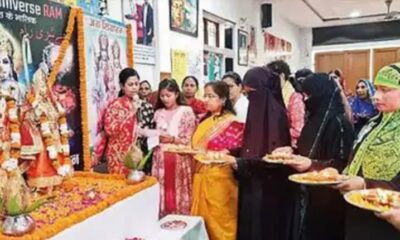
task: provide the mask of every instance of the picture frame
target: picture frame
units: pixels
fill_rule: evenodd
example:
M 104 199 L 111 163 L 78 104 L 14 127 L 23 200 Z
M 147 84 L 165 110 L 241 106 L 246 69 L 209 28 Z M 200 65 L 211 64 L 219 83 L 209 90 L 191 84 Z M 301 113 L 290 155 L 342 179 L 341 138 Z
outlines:
M 238 45 L 237 44 L 238 58 L 238 65 L 243 66 L 248 66 L 249 58 L 248 36 L 248 32 L 240 29 L 238 31 L 238 37 L 237 41 Z
M 198 37 L 199 19 L 199 0 L 169 0 L 170 24 L 170 30 L 194 37 Z
M 204 44 L 212 47 L 220 47 L 219 36 L 220 32 L 219 31 L 220 24 L 216 22 L 205 18 L 203 19 L 204 27 Z

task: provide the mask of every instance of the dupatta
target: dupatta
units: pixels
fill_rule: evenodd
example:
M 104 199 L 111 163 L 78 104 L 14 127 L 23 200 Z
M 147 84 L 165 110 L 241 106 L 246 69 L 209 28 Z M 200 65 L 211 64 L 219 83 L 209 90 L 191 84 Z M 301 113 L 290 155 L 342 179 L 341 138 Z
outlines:
M 202 122 L 198 127 L 196 131 L 193 136 L 192 141 L 193 148 L 198 149 L 208 149 L 208 143 L 221 134 L 225 131 L 227 127 L 235 121 L 236 121 L 236 117 L 233 114 L 227 113 L 219 117 L 209 117 Z

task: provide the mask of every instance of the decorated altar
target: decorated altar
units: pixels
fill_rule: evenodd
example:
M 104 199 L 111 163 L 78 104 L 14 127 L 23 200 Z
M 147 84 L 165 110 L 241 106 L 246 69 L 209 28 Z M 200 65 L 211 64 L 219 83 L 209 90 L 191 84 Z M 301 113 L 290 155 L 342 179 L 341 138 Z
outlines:
M 127 185 L 126 181 L 124 176 L 93 173 L 77 172 L 75 176 L 63 182 L 61 186 L 53 192 L 54 199 L 30 214 L 36 220 L 36 228 L 32 233 L 19 237 L 13 237 L 5 236 L 0 233 L 0 239 L 47 239 L 53 237 L 56 239 L 71 239 L 71 233 L 67 233 L 68 231 L 77 232 L 74 239 L 86 239 L 87 234 L 99 234 L 101 224 L 105 227 L 108 232 L 117 236 L 124 233 L 118 225 L 122 225 L 129 234 L 129 236 L 143 234 L 142 231 L 153 228 L 158 219 L 158 185 L 155 178 L 150 177 L 141 183 L 134 185 Z M 124 213 L 114 214 L 114 205 L 120 204 L 119 208 L 129 215 L 136 219 L 136 224 L 129 222 Z M 111 211 L 113 218 L 104 217 L 103 219 L 101 216 L 105 210 Z M 140 200 L 142 192 L 148 191 L 151 190 L 140 202 L 135 203 L 135 198 Z M 128 206 L 120 206 L 125 202 L 130 203 Z M 94 224 L 98 217 L 98 225 Z M 131 208 L 132 212 L 125 212 Z M 140 229 L 137 228 L 140 222 Z M 83 227 L 85 224 L 90 226 Z M 137 211 L 133 212 L 136 207 Z M 124 236 L 128 236 L 126 232 Z

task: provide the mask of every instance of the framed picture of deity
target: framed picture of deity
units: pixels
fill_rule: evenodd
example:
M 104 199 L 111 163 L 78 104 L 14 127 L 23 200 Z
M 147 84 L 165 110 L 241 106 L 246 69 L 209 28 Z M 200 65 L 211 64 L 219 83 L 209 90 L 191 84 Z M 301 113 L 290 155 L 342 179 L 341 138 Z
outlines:
M 199 0 L 169 0 L 170 18 L 170 29 L 174 31 L 178 32 L 195 37 L 199 36 L 198 35 L 198 27 L 199 5 Z
M 243 66 L 248 66 L 248 33 L 244 31 L 239 29 L 238 32 L 238 65 Z

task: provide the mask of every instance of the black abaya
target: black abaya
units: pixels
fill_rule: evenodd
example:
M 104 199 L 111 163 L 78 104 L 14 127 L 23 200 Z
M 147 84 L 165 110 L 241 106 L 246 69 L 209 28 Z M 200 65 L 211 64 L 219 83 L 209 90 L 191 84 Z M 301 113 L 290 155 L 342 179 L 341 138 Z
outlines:
M 281 91 L 279 78 L 266 68 L 257 67 L 248 71 L 244 78 L 244 84 L 253 89 L 249 94 L 249 108 L 244 137 L 244 141 L 240 159 L 238 159 L 238 168 L 237 175 L 239 184 L 238 235 L 237 240 L 298 240 L 299 215 L 298 197 L 299 186 L 288 181 L 288 176 L 294 171 L 288 167 L 269 164 L 260 160 L 264 155 L 271 152 L 278 147 L 290 145 L 289 127 Z
M 327 167 L 332 167 L 340 171 L 344 169 L 351 151 L 354 138 L 354 133 L 351 122 L 344 116 L 344 108 L 337 88 L 334 82 L 329 79 L 328 75 L 324 74 L 314 74 L 306 78 L 302 87 L 304 92 L 310 97 L 306 102 L 306 110 L 309 115 L 298 142 L 298 149 L 297 153 L 315 160 L 310 170 L 320 170 Z M 338 191 L 325 187 L 307 187 L 305 195 L 305 215 L 302 227 L 301 240 L 343 240 L 345 227 L 344 222 L 345 218 L 344 211 L 345 202 Z

